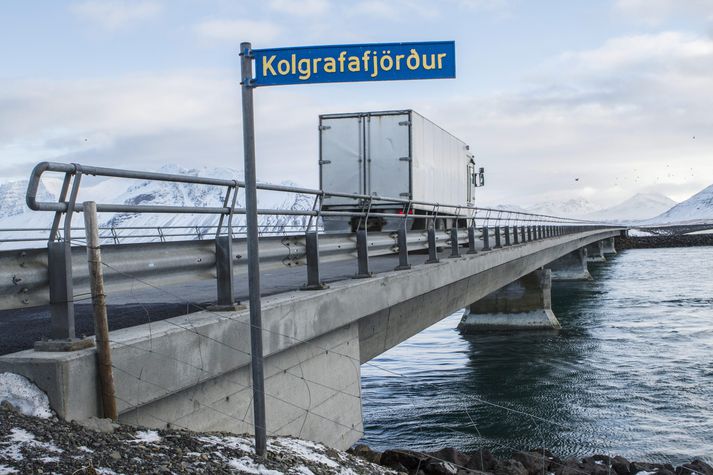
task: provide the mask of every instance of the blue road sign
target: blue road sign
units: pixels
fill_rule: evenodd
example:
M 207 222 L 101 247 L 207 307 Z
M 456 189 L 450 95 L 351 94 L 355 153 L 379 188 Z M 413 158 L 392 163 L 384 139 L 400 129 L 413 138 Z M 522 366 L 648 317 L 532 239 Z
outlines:
M 255 77 L 249 85 L 256 86 L 343 82 L 455 78 L 455 41 L 440 41 L 433 42 L 393 43 L 349 45 L 336 45 L 265 49 L 253 49 L 252 53 L 255 61 Z

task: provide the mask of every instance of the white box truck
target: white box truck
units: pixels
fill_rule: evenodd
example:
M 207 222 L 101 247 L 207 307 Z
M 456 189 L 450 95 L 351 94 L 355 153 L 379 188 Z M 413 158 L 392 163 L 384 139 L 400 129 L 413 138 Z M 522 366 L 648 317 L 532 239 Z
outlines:
M 478 169 L 467 144 L 413 110 L 399 110 L 321 115 L 319 119 L 320 149 L 320 187 L 327 193 L 334 192 L 386 197 L 467 207 L 475 206 L 475 187 L 484 185 L 483 168 Z M 359 218 L 337 217 L 324 217 L 325 230 L 331 232 L 352 232 L 358 226 Z M 352 199 L 327 195 L 323 202 L 323 210 L 344 211 L 360 211 L 359 203 Z M 374 218 L 369 219 L 367 229 L 388 231 L 396 228 L 399 218 Z M 403 209 L 399 204 L 373 201 L 371 207 L 373 211 L 403 213 Z M 434 207 L 415 203 L 410 212 L 421 215 L 434 213 Z M 425 219 L 408 220 L 413 229 L 424 228 Z M 441 208 L 438 215 L 446 217 L 456 210 Z

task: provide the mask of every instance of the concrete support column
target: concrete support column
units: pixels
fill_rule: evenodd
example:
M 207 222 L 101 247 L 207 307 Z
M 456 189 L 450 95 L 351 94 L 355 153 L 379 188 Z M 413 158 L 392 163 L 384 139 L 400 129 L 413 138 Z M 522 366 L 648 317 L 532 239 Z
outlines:
M 590 244 L 586 247 L 587 252 L 587 256 L 588 262 L 605 262 L 606 260 L 603 250 L 603 241 L 600 241 Z
M 472 304 L 467 308 L 459 325 L 459 330 L 464 333 L 471 333 L 483 331 L 502 330 L 559 329 L 560 325 L 551 309 L 551 269 L 541 269 L 528 274 Z
M 617 254 L 617 252 L 615 248 L 615 242 L 614 238 L 609 238 L 602 241 L 601 240 L 603 253 L 606 255 L 613 255 Z
M 552 281 L 592 280 L 592 277 L 588 270 L 587 263 L 587 252 L 585 248 L 580 248 L 554 261 L 546 266 L 552 271 Z

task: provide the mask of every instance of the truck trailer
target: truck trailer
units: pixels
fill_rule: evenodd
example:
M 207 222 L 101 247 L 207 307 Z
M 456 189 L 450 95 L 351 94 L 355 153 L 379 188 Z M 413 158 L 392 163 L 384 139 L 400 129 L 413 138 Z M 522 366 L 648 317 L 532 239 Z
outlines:
M 319 151 L 320 188 L 326 193 L 321 210 L 356 212 L 368 205 L 371 212 L 395 214 L 431 215 L 435 213 L 440 217 L 435 224 L 440 228 L 448 226 L 448 220 L 455 216 L 456 209 L 414 203 L 405 210 L 402 204 L 373 200 L 371 204 L 344 197 L 330 196 L 328 192 L 356 194 L 459 206 L 465 209 L 475 206 L 475 188 L 484 184 L 484 169 L 476 167 L 475 159 L 467 144 L 413 110 L 399 110 L 319 115 Z M 323 219 L 326 232 L 352 232 L 361 226 L 367 229 L 388 231 L 396 229 L 401 218 L 371 217 L 366 221 L 356 217 L 326 215 Z M 426 225 L 426 219 L 408 219 L 410 229 L 423 229 Z

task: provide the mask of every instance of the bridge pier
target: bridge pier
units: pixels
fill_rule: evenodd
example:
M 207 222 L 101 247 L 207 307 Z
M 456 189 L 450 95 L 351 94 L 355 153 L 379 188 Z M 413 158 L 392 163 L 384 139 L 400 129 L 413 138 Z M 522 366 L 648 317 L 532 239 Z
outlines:
M 599 242 L 603 243 L 602 244 L 602 248 L 603 254 L 608 255 L 613 255 L 617 254 L 617 252 L 615 248 L 615 239 L 613 238 L 609 238 Z
M 458 327 L 461 332 L 468 333 L 496 330 L 514 330 L 559 329 L 560 325 L 551 309 L 551 269 L 541 269 L 530 273 L 479 300 L 467 308 Z
M 552 271 L 552 281 L 559 281 L 592 280 L 592 276 L 588 270 L 587 261 L 588 261 L 586 248 L 580 248 L 554 261 L 546 266 Z
M 586 247 L 587 254 L 587 258 L 588 262 L 605 262 L 606 260 L 603 249 L 602 240 L 594 243 L 590 244 Z

